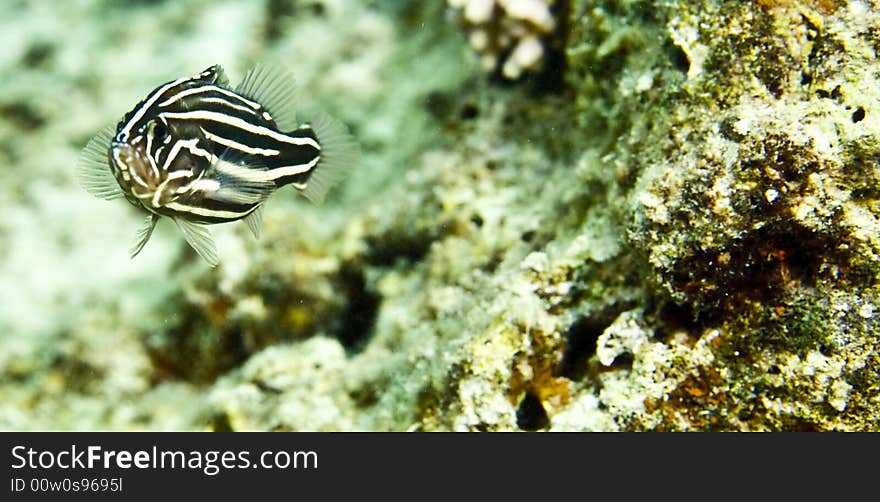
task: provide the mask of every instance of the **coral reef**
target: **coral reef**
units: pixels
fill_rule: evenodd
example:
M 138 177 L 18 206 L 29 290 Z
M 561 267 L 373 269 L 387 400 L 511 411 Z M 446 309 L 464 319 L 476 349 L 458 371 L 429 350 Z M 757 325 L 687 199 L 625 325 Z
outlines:
M 351 1 L 298 2 L 277 0 L 261 6 L 246 2 L 159 3 L 96 15 L 103 2 L 71 4 L 61 16 L 31 5 L 16 16 L 49 20 L 30 37 L 17 32 L 14 19 L 0 33 L 12 33 L 0 67 L 15 78 L 0 81 L 0 156 L 13 167 L 0 174 L 10 216 L 0 225 L 0 329 L 0 429 L 398 430 L 880 430 L 880 222 L 880 120 L 880 6 L 869 1 L 579 0 L 564 2 L 456 2 L 466 27 L 443 21 L 444 3 L 390 2 L 379 7 Z M 267 206 L 262 240 L 253 241 L 241 224 L 217 231 L 221 265 L 208 269 L 173 232 L 159 227 L 150 248 L 130 263 L 125 251 L 138 217 L 77 191 L 70 167 L 87 136 L 159 80 L 224 60 L 232 77 L 253 60 L 293 56 L 307 105 L 326 107 L 349 123 L 364 147 L 363 163 L 322 208 L 279 194 Z M 529 35 L 558 51 L 563 86 L 536 94 L 528 85 L 498 85 L 469 63 L 467 46 L 482 29 L 491 66 L 510 77 L 539 66 L 510 61 L 516 44 Z M 52 38 L 58 24 L 74 18 L 92 20 L 90 34 L 62 44 Z M 234 19 L 245 31 L 214 48 L 216 22 Z M 96 54 L 94 67 L 81 64 L 84 53 Z M 120 19 L 138 32 L 119 31 Z
M 872 187 L 878 182 L 874 168 L 864 163 L 866 150 L 876 151 L 876 131 L 862 119 L 876 112 L 865 105 L 880 83 L 874 78 L 875 52 L 871 26 L 879 21 L 872 7 L 862 1 L 839 5 L 788 2 L 757 7 L 730 1 L 668 6 L 663 34 L 671 41 L 673 59 L 685 78 L 671 78 L 658 65 L 639 76 L 625 74 L 641 67 L 624 67 L 618 84 L 636 83 L 634 89 L 601 88 L 626 114 L 627 94 L 640 93 L 655 109 L 626 122 L 628 144 L 614 146 L 614 153 L 637 177 L 629 194 L 628 242 L 648 260 L 650 277 L 666 294 L 652 293 L 661 304 L 655 312 L 610 328 L 600 337 L 599 360 L 604 364 L 623 349 L 632 354 L 634 367 L 680 340 L 694 345 L 693 354 L 668 369 L 688 372 L 674 378 L 652 379 L 670 387 L 641 401 L 646 408 L 632 412 L 629 427 L 755 429 L 877 429 L 877 385 L 855 387 L 852 382 L 876 379 L 878 331 L 872 316 L 877 297 L 876 212 Z M 704 363 L 693 364 L 705 341 L 711 349 Z M 585 64 L 595 64 L 595 54 L 586 52 Z M 588 26 L 599 26 L 591 13 Z

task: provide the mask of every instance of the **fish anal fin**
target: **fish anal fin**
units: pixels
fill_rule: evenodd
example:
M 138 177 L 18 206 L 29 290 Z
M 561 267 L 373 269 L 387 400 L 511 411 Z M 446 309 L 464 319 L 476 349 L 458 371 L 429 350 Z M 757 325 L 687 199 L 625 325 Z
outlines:
M 263 203 L 255 208 L 252 212 L 245 217 L 245 221 L 252 234 L 254 235 L 255 239 L 259 239 L 261 235 L 262 221 L 264 207 Z

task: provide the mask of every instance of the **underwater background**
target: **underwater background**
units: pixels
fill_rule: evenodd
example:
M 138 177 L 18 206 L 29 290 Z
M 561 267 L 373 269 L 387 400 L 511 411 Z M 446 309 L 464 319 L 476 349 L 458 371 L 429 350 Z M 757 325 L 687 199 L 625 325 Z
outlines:
M 43 1 L 1 0 L 0 8 L 0 410 L 2 430 L 880 430 L 880 219 L 880 3 L 864 0 L 485 0 Z M 212 269 L 194 253 L 169 221 L 162 221 L 145 249 L 132 261 L 127 252 L 143 216 L 126 202 L 96 200 L 77 185 L 74 172 L 80 150 L 99 129 L 115 123 L 155 86 L 220 63 L 235 84 L 254 63 L 279 64 L 296 76 L 302 111 L 325 110 L 349 125 L 362 153 L 347 179 L 318 207 L 290 189 L 278 191 L 266 205 L 262 238 L 255 240 L 242 223 L 213 226 L 221 264 Z

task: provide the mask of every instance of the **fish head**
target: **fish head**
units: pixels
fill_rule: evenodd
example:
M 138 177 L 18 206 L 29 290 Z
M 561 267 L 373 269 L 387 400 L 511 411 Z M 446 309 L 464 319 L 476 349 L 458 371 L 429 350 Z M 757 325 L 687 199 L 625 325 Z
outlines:
M 111 141 L 109 151 L 110 164 L 117 180 L 130 202 L 155 212 L 186 194 L 209 166 L 213 158 L 210 151 L 198 145 L 205 143 L 203 136 L 197 127 L 161 117 L 145 115 L 141 125 L 129 129 L 127 134 L 118 133 Z
M 129 201 L 136 205 L 143 205 L 142 200 L 150 196 L 156 185 L 156 178 L 145 150 L 142 137 L 136 136 L 130 141 L 118 141 L 117 137 L 111 141 L 108 152 L 109 161 L 113 175 Z
M 216 162 L 218 153 L 197 120 L 185 119 L 186 112 L 199 108 L 199 88 L 228 84 L 221 67 L 215 65 L 198 74 L 165 83 L 152 91 L 118 123 L 108 151 L 112 172 L 129 200 L 154 212 L 160 212 L 161 208 L 194 190 L 204 188 L 199 183 L 203 175 Z

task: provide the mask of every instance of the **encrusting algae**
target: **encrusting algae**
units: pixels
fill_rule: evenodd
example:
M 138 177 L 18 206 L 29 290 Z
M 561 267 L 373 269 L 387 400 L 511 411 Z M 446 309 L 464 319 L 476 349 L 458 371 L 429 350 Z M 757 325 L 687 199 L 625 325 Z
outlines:
M 317 208 L 278 196 L 265 210 L 262 242 L 247 241 L 244 230 L 216 234 L 224 256 L 218 268 L 206 268 L 160 227 L 138 260 L 115 265 L 131 274 L 117 278 L 111 295 L 78 283 L 50 283 L 65 321 L 39 326 L 0 315 L 18 336 L 0 339 L 3 428 L 282 430 L 880 430 L 880 384 L 878 168 L 880 125 L 880 6 L 870 1 L 787 2 L 574 0 L 552 4 L 553 42 L 542 42 L 542 50 L 556 49 L 555 80 L 525 65 L 515 82 L 490 79 L 481 69 L 482 52 L 468 49 L 476 23 L 462 25 L 441 3 L 391 3 L 373 7 L 347 0 L 327 0 L 321 12 L 296 8 L 296 15 L 280 15 L 245 2 L 207 7 L 206 18 L 249 20 L 253 30 L 221 50 L 244 61 L 268 55 L 302 54 L 296 70 L 319 101 L 351 126 L 365 151 L 337 203 Z M 133 41 L 102 48 L 97 59 L 130 64 L 117 72 L 94 70 L 75 79 L 56 78 L 76 95 L 126 106 L 138 59 L 123 57 L 128 44 L 143 48 L 146 26 Z M 0 155 L 17 155 L 38 174 L 46 171 L 30 154 L 48 131 L 68 142 L 55 156 L 68 160 L 105 117 L 90 107 L 89 123 L 70 124 L 48 111 L 43 125 L 17 135 L 22 146 L 0 148 Z M 161 2 L 149 8 L 157 39 L 201 48 L 215 33 L 196 24 L 169 35 L 171 20 L 189 19 L 183 6 Z M 67 245 L 48 245 L 86 264 L 113 253 L 120 234 L 108 230 L 101 248 L 71 236 Z M 79 194 L 65 198 L 89 208 L 70 216 L 93 230 L 122 215 L 90 205 Z M 180 51 L 165 73 L 192 67 L 193 52 Z M 36 219 L 40 201 L 17 201 L 17 213 Z M 37 64 L 39 71 L 64 73 L 68 67 L 50 57 Z M 36 291 L 37 275 L 18 276 L 19 291 Z M 34 108 L 40 96 L 0 89 Z M 493 71 L 502 72 L 513 45 L 500 49 Z M 0 146 L 14 119 L 0 113 Z M 53 191 L 76 193 L 66 177 Z M 95 15 L 80 5 L 66 17 Z M 8 267 L 23 264 L 13 245 Z M 4 70 L 26 63 L 6 59 Z

